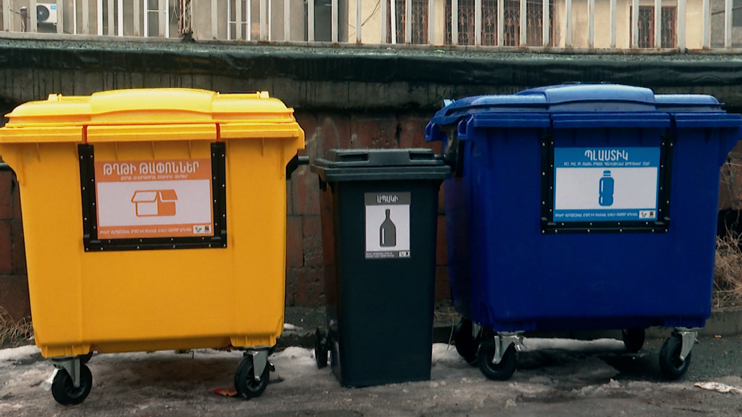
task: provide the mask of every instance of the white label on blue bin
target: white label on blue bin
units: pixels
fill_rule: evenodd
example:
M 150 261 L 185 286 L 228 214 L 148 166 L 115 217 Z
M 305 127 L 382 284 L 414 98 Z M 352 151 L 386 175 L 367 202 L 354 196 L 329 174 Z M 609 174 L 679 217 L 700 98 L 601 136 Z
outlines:
M 582 147 L 557 147 L 554 151 L 554 204 L 553 209 L 555 222 L 637 221 L 657 221 L 660 147 L 627 147 L 623 148 L 611 147 L 590 148 Z
M 365 259 L 406 258 L 410 258 L 410 209 L 411 197 L 409 192 L 389 192 L 387 193 L 365 193 L 364 197 L 365 203 Z

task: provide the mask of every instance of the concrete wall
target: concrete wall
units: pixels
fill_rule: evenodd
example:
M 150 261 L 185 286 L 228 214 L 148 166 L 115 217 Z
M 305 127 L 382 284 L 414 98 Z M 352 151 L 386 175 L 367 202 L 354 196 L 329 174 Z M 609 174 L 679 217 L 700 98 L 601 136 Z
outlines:
M 361 32 L 363 43 L 380 44 L 382 39 L 381 30 L 382 15 L 380 5 L 374 1 L 367 0 L 362 3 L 362 22 L 366 22 L 362 26 Z M 357 7 L 355 0 L 350 0 L 348 6 L 348 12 L 347 16 L 348 28 L 348 36 L 346 41 L 352 43 L 356 43 L 356 15 Z

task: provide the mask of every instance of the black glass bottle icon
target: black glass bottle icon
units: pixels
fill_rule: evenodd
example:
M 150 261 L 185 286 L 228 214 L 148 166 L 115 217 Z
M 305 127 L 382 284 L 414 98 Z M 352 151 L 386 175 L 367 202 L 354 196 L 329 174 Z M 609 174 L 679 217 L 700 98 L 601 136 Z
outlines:
M 614 184 L 614 178 L 611 177 L 611 170 L 603 170 L 603 176 L 600 180 L 599 187 L 599 204 L 602 206 L 610 206 L 613 204 Z
M 390 209 L 386 209 L 386 218 L 382 223 L 380 227 L 380 247 L 392 247 L 396 246 L 396 227 L 390 218 Z

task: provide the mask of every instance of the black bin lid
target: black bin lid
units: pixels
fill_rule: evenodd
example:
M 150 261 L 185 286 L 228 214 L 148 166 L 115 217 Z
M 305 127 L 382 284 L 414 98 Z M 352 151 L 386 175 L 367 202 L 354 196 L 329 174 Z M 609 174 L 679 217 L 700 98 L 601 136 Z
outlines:
M 435 155 L 431 149 L 421 148 L 411 149 L 332 149 L 322 158 L 317 159 L 312 163 L 311 170 L 319 175 L 322 180 L 328 182 L 351 181 L 390 180 L 441 180 L 450 177 L 450 170 L 441 157 Z

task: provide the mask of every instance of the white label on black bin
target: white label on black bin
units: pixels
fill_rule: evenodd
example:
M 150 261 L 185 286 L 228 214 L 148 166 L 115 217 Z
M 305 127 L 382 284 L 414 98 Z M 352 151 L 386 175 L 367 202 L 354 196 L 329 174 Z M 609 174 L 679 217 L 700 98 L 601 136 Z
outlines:
M 411 197 L 409 192 L 390 192 L 386 193 L 365 193 L 365 259 L 410 258 L 410 209 Z

